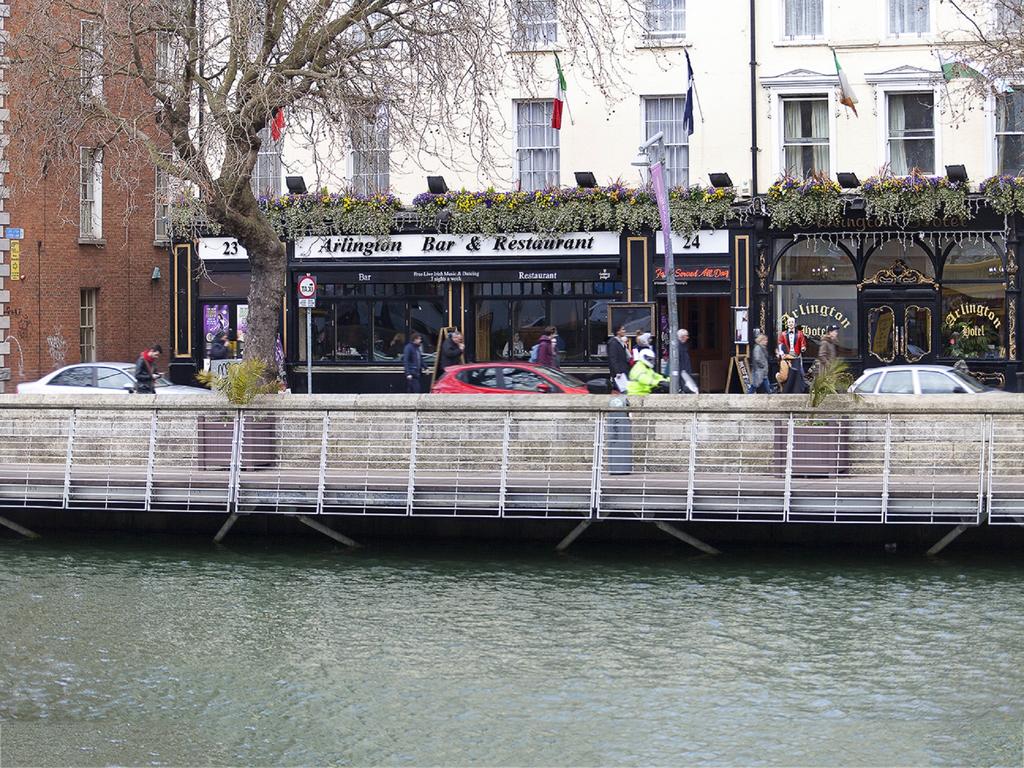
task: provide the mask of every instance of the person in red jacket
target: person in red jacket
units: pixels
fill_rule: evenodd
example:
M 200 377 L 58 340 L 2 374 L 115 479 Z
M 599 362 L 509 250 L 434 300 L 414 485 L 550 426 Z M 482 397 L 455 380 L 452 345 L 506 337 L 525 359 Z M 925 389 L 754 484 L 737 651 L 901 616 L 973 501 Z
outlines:
M 778 337 L 777 355 L 780 360 L 786 359 L 791 367 L 787 378 L 782 387 L 782 393 L 801 394 L 806 391 L 804 376 L 804 369 L 802 356 L 807 347 L 807 340 L 802 330 L 798 327 L 794 318 L 788 318 L 786 328 Z

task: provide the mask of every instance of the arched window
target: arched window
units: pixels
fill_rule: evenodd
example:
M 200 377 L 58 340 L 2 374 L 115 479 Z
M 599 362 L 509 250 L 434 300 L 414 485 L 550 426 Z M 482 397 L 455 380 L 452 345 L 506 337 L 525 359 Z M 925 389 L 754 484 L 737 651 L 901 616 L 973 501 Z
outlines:
M 889 240 L 875 248 L 867 260 L 864 273 L 865 281 L 881 271 L 891 269 L 897 261 L 901 261 L 909 267 L 932 279 L 936 278 L 934 265 L 927 251 L 918 244 L 895 240 Z
M 1003 281 L 1005 274 L 1003 260 L 1005 245 L 1003 238 L 997 236 L 980 240 L 972 240 L 953 245 L 947 252 L 943 272 L 943 282 L 958 281 L 969 281 L 973 282 L 990 280 Z
M 785 248 L 776 266 L 774 278 L 776 282 L 803 282 L 810 283 L 856 281 L 856 273 L 853 262 L 848 253 L 842 246 L 830 242 L 817 240 L 802 240 Z

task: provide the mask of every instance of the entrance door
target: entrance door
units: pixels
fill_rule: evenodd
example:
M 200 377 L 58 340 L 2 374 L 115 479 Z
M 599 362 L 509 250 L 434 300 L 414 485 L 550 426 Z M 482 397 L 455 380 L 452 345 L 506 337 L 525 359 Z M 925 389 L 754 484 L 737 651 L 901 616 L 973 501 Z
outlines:
M 932 345 L 935 313 L 935 297 L 880 299 L 864 303 L 867 326 L 867 363 L 893 364 L 930 362 L 934 356 Z

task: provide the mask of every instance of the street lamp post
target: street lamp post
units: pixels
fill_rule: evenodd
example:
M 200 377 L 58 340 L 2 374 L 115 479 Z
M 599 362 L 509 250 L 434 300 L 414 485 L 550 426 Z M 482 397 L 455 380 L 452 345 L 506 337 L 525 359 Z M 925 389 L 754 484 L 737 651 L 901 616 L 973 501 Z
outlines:
M 669 332 L 669 390 L 671 394 L 679 394 L 679 359 L 677 333 L 679 329 L 674 256 L 672 249 L 668 193 L 664 173 L 665 157 L 666 155 L 663 132 L 659 132 L 640 146 L 638 155 L 632 164 L 638 167 L 647 167 L 650 172 L 661 223 L 664 248 L 664 263 Z

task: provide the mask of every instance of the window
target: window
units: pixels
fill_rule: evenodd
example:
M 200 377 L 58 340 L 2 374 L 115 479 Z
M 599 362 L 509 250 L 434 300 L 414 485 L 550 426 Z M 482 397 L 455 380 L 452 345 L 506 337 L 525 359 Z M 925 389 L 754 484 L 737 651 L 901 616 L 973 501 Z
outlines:
M 94 362 L 96 358 L 96 313 L 98 289 L 81 289 L 80 294 L 80 361 L 85 362 Z
M 880 394 L 914 394 L 913 375 L 912 371 L 891 371 L 885 374 L 878 392 Z
M 685 37 L 685 0 L 646 0 L 646 36 L 650 39 L 673 39 Z
M 686 98 L 680 95 L 670 97 L 643 97 L 645 124 L 645 139 L 649 139 L 660 131 L 664 133 L 666 153 L 666 183 L 670 186 L 684 186 L 688 184 L 688 137 L 683 128 L 683 118 Z
M 922 370 L 918 372 L 919 385 L 921 394 L 951 394 L 959 392 L 966 392 L 966 388 L 950 377 L 941 372 Z
M 856 281 L 857 277 L 852 259 L 845 249 L 834 243 L 805 239 L 791 245 L 786 244 L 776 267 L 775 278 L 776 282 L 827 282 Z
M 172 194 L 171 176 L 166 169 L 158 165 L 155 169 L 154 202 L 154 237 L 156 241 L 165 242 L 170 239 L 170 225 Z M 167 154 L 161 156 L 169 162 L 171 161 L 171 155 Z
M 784 37 L 788 39 L 799 38 L 818 37 L 823 36 L 824 21 L 823 16 L 823 0 L 783 0 L 784 22 Z
M 931 91 L 915 93 L 892 93 L 887 95 L 888 115 L 888 156 L 892 173 L 899 175 L 907 175 L 915 168 L 927 173 L 934 173 L 935 165 L 934 96 Z
M 557 42 L 557 27 L 556 4 L 554 0 L 517 0 L 515 8 L 516 12 L 516 26 L 514 34 L 514 44 L 519 48 L 528 50 L 551 45 Z
M 516 115 L 517 123 L 516 146 L 517 168 L 519 184 L 522 190 L 535 190 L 558 186 L 560 182 L 559 132 L 551 127 L 552 111 L 552 101 L 525 101 L 516 103 Z
M 977 281 L 1002 280 L 1004 276 L 1003 257 L 1005 250 L 1003 237 L 990 237 L 978 241 L 968 240 L 953 245 L 947 253 L 942 275 L 943 282 L 958 281 Z
M 47 383 L 51 386 L 63 386 L 86 387 L 94 386 L 94 381 L 93 368 L 86 366 L 76 366 L 60 373 Z
M 81 92 L 81 98 L 83 102 L 103 99 L 103 75 L 102 71 L 103 53 L 102 27 L 98 22 L 86 20 L 82 20 L 80 24 L 80 40 L 79 57 Z
M 1012 93 L 1001 94 L 996 97 L 996 133 L 998 174 L 1021 175 L 1024 171 L 1024 93 L 1016 91 Z
M 873 373 L 857 385 L 854 391 L 859 394 L 869 394 L 873 393 L 881 376 L 881 373 Z
M 354 118 L 359 124 L 351 131 L 353 172 L 352 181 L 355 191 L 364 195 L 387 192 L 390 187 L 389 164 L 390 159 L 388 115 L 386 111 L 382 106 L 373 118 L 367 119 Z
M 102 240 L 102 150 L 94 148 L 80 148 L 80 239 L 87 240 Z
M 97 378 L 97 387 L 104 389 L 123 390 L 128 387 L 133 387 L 134 381 L 122 371 L 112 368 L 104 367 L 96 368 Z
M 527 391 L 531 392 L 544 391 L 550 392 L 558 390 L 540 376 L 530 371 L 505 366 L 502 370 L 504 389 L 515 391 Z
M 1005 359 L 1006 327 L 1005 289 L 1002 283 L 983 284 L 945 284 L 942 288 L 942 343 L 940 347 L 942 356 L 962 357 L 970 359 Z
M 830 174 L 829 142 L 829 115 L 827 98 L 810 98 L 790 99 L 783 99 L 783 166 L 786 172 L 801 177 L 805 178 L 817 173 Z
M 256 164 L 253 170 L 252 183 L 253 194 L 259 197 L 271 198 L 279 196 L 281 191 L 282 163 L 282 152 L 281 141 L 274 141 L 271 135 L 269 127 L 265 127 L 258 133 L 261 143 Z
M 156 37 L 155 68 L 156 88 L 158 92 L 166 95 L 170 94 L 181 79 L 180 72 L 183 64 L 182 55 L 182 41 L 180 37 L 172 33 L 166 32 L 159 32 Z
M 934 279 L 936 274 L 933 262 L 928 252 L 916 243 L 907 245 L 897 240 L 889 240 L 870 251 L 865 264 L 864 273 L 864 279 L 874 277 L 879 271 L 891 269 L 897 261 L 901 261 L 907 266 L 921 273 L 928 278 Z
M 930 31 L 930 0 L 888 0 L 889 6 L 889 34 L 894 35 L 925 34 Z
M 469 385 L 483 388 L 497 388 L 498 384 L 497 369 L 492 367 L 485 368 L 474 368 L 460 372 L 457 376 L 458 379 Z

